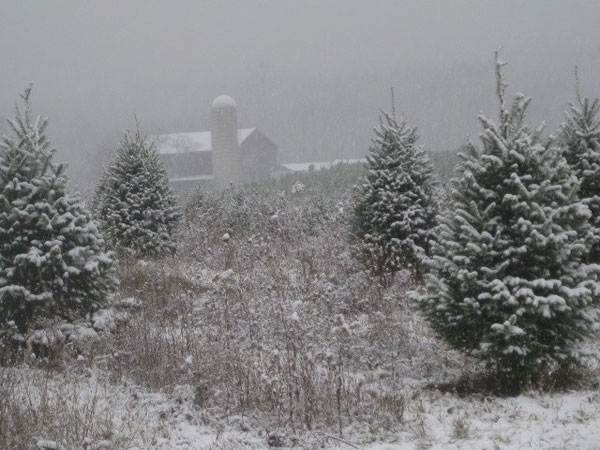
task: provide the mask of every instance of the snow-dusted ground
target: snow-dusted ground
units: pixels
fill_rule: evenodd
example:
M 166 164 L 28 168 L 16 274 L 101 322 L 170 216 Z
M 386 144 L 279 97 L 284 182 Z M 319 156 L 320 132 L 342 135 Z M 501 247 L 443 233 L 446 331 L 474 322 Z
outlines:
M 32 370 L 14 369 L 4 373 L 15 383 L 14 395 L 19 396 L 24 403 L 47 405 L 48 401 L 59 401 L 61 405 L 53 407 L 52 420 L 68 425 L 79 421 L 82 429 L 90 425 L 87 435 L 65 434 L 62 444 L 53 436 L 44 435 L 43 426 L 34 437 L 40 448 L 79 448 L 220 450 L 273 448 L 269 443 L 297 449 L 352 449 L 379 450 L 431 448 L 436 449 L 600 449 L 600 393 L 596 391 L 553 394 L 531 393 L 514 398 L 458 397 L 436 391 L 415 389 L 406 392 L 407 402 L 403 424 L 393 431 L 381 433 L 375 428 L 346 426 L 341 437 L 330 432 L 304 431 L 294 434 L 261 428 L 258 417 L 225 416 L 220 412 L 197 408 L 194 403 L 194 392 L 190 386 L 178 386 L 170 394 L 149 392 L 129 383 L 110 383 L 99 370 L 82 368 L 76 373 L 44 373 Z M 73 437 L 82 438 L 82 446 L 72 442 Z M 57 426 L 48 422 L 47 427 Z
M 532 392 L 513 398 L 450 395 L 427 385 L 448 382 L 482 369 L 473 361 L 451 350 L 435 337 L 405 293 L 413 287 L 407 274 L 399 273 L 392 285 L 383 290 L 373 278 L 356 267 L 347 249 L 347 195 L 340 192 L 341 181 L 355 182 L 341 165 L 326 178 L 318 171 L 291 179 L 265 193 L 246 192 L 198 199 L 176 258 L 158 261 L 122 261 L 119 271 L 121 290 L 106 308 L 74 324 L 49 324 L 50 328 L 34 332 L 27 342 L 31 349 L 46 350 L 49 362 L 27 356 L 15 369 L 0 368 L 0 449 L 133 449 L 259 450 L 278 447 L 300 450 L 333 449 L 389 450 L 394 449 L 600 449 L 600 392 L 595 389 L 552 394 Z M 598 354 L 600 338 L 594 338 L 585 347 L 592 354 Z M 598 360 L 590 361 L 589 376 L 600 375 Z

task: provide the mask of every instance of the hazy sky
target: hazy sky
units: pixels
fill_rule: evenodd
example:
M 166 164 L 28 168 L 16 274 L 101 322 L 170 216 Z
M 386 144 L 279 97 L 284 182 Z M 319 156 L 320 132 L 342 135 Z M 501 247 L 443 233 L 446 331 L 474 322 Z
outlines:
M 365 154 L 380 106 L 388 109 L 390 85 L 397 87 L 399 108 L 419 127 L 423 143 L 433 150 L 451 150 L 479 131 L 476 116 L 481 109 L 495 116 L 492 53 L 501 44 L 504 58 L 510 62 L 505 74 L 512 87 L 534 97 L 531 119 L 534 124 L 543 119 L 555 127 L 572 93 L 572 67 L 579 63 L 584 91 L 593 96 L 600 96 L 600 1 L 531 0 L 527 1 L 274 0 L 204 1 L 156 0 L 0 0 L 0 116 L 11 116 L 16 94 L 33 81 L 35 111 L 50 116 L 50 132 L 60 157 L 71 164 L 71 175 L 80 184 L 97 171 L 99 152 L 106 156 L 115 146 L 121 132 L 134 126 L 133 113 L 149 133 L 203 130 L 208 128 L 208 110 L 213 97 L 228 92 L 238 102 L 240 126 L 258 126 L 280 146 L 282 161 L 325 160 L 336 157 L 355 157 Z

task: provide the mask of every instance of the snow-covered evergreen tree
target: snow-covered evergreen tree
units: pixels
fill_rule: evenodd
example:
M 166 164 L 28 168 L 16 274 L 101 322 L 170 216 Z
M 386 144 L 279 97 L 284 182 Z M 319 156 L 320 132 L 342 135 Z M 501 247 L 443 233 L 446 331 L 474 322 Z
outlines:
M 581 98 L 577 88 L 577 104 L 571 104 L 571 109 L 561 130 L 561 142 L 564 156 L 569 164 L 575 176 L 579 178 L 580 184 L 579 197 L 590 209 L 592 214 L 591 223 L 600 237 L 600 119 L 598 115 L 600 108 L 600 101 L 596 99 L 592 101 L 588 98 Z M 600 242 L 595 242 L 590 252 L 590 262 L 600 263 Z
M 589 222 L 590 209 L 577 199 L 578 182 L 559 150 L 541 139 L 541 129 L 532 132 L 524 123 L 529 99 L 517 93 L 510 108 L 505 107 L 505 85 L 501 76 L 502 64 L 497 57 L 497 92 L 500 102 L 499 125 L 483 116 L 479 116 L 483 129 L 480 148 L 470 144 L 453 185 L 452 204 L 435 233 L 437 237 L 432 246 L 433 257 L 427 261 L 431 270 L 426 279 L 427 293 L 420 296 L 420 306 L 436 331 L 453 347 L 485 360 L 494 372 L 514 382 L 517 388 L 545 370 L 551 370 L 578 362 L 577 344 L 597 323 L 598 266 L 584 264 L 593 235 Z
M 17 106 L 16 119 L 9 121 L 12 133 L 8 136 L 3 136 L 0 142 L 0 335 L 6 336 L 12 330 L 22 334 L 40 317 L 59 317 L 70 319 L 96 310 L 103 304 L 108 294 L 117 287 L 111 254 L 104 251 L 104 242 L 89 212 L 84 208 L 78 196 L 68 192 L 64 166 L 52 164 L 53 151 L 46 135 L 47 119 L 32 117 L 29 102 L 31 87 L 21 95 L 24 107 Z
M 97 189 L 94 210 L 100 222 L 100 226 L 109 244 L 115 249 L 142 256 L 158 256 L 175 252 L 174 234 L 180 217 L 180 213 L 175 196 L 168 184 L 167 173 L 153 145 L 149 143 L 137 132 L 133 135 L 127 132 L 122 139 L 117 154 L 106 169 Z
M 351 237 L 355 245 L 359 259 L 377 275 L 393 274 L 402 267 L 409 268 L 420 274 L 422 256 L 429 252 L 429 244 L 435 224 L 438 205 L 435 198 L 435 184 L 433 178 L 433 167 L 425 150 L 416 144 L 417 138 L 416 128 L 409 127 L 403 117 L 399 121 L 394 114 L 384 114 L 381 119 L 381 124 L 375 128 L 375 138 L 367 156 L 366 171 L 363 182 L 358 191 L 351 226 Z

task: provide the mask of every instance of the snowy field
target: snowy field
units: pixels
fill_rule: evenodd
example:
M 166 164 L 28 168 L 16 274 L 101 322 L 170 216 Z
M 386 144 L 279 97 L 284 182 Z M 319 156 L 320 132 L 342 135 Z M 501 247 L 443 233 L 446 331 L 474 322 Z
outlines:
M 356 448 L 368 450 L 417 449 L 595 449 L 600 448 L 600 394 L 596 392 L 572 392 L 556 394 L 528 394 L 513 398 L 504 399 L 475 396 L 463 399 L 439 392 L 407 389 L 404 394 L 409 398 L 403 423 L 383 434 L 366 426 L 345 428 L 341 437 L 326 431 L 302 431 L 297 433 L 266 429 L 260 426 L 259 416 L 215 415 L 211 410 L 201 409 L 194 405 L 193 386 L 178 386 L 172 394 L 152 393 L 138 386 L 110 383 L 99 370 L 81 370 L 79 374 L 46 374 L 35 371 L 13 370 L 2 375 L 15 381 L 15 395 L 21 396 L 24 403 L 49 402 L 41 394 L 62 402 L 52 420 L 65 426 L 78 426 L 82 435 L 88 432 L 90 436 L 106 433 L 105 439 L 83 438 L 84 447 L 61 446 L 58 442 L 45 438 L 42 429 L 33 437 L 39 448 L 82 448 L 215 450 L 220 449 L 266 449 L 275 446 L 298 449 L 349 449 Z
M 6 449 L 202 449 L 221 450 L 282 448 L 307 449 L 589 449 L 600 448 L 600 399 L 597 360 L 590 358 L 583 389 L 567 391 L 528 392 L 515 398 L 502 398 L 478 392 L 461 396 L 435 387 L 481 370 L 478 363 L 448 349 L 431 331 L 406 293 L 416 286 L 409 273 L 400 272 L 391 286 L 384 287 L 356 264 L 348 251 L 346 227 L 349 199 L 360 168 L 342 165 L 322 172 L 293 176 L 268 186 L 195 197 L 184 209 L 186 224 L 175 258 L 123 261 L 118 269 L 121 287 L 108 307 L 75 324 L 48 323 L 48 329 L 31 334 L 28 346 L 47 356 L 27 359 L 16 368 L 0 368 L 0 432 Z M 587 346 L 593 355 L 598 349 L 597 341 Z

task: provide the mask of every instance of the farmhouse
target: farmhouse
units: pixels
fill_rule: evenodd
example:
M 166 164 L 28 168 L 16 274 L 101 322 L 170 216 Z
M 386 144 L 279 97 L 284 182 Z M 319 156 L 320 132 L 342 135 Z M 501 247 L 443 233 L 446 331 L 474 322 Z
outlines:
M 238 129 L 236 105 L 231 97 L 222 94 L 214 100 L 211 110 L 211 131 L 193 132 L 157 135 L 151 137 L 167 170 L 171 186 L 179 193 L 187 193 L 199 187 L 206 189 L 222 189 L 230 185 L 258 181 L 270 178 L 279 167 L 277 163 L 278 147 L 267 137 L 255 128 Z

